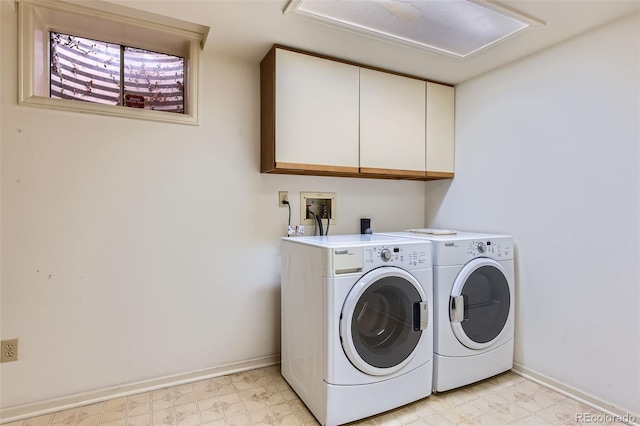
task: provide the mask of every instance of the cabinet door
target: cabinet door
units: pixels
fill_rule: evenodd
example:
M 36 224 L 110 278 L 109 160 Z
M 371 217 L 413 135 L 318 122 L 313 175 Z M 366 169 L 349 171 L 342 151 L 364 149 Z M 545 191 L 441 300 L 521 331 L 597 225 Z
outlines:
M 455 126 L 454 122 L 455 108 L 455 89 L 452 87 L 434 83 L 427 83 L 427 119 L 426 117 L 427 128 L 426 163 L 427 177 L 453 177 L 454 169 L 454 130 Z
M 425 122 L 426 116 L 425 85 L 424 81 L 361 68 L 360 73 L 360 165 L 362 174 L 374 174 L 425 177 Z
M 357 173 L 359 164 L 358 147 L 359 71 L 358 67 L 277 48 L 276 52 L 275 141 L 275 156 L 276 168 Z

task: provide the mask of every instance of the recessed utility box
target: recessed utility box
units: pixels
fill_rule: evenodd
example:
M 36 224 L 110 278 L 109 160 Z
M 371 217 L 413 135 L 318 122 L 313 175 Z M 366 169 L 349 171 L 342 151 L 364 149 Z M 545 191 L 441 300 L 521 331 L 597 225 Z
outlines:
M 317 214 L 325 223 L 328 218 L 331 225 L 337 224 L 337 194 L 334 192 L 300 192 L 300 206 L 300 223 L 303 225 L 316 225 L 316 220 L 315 218 Z

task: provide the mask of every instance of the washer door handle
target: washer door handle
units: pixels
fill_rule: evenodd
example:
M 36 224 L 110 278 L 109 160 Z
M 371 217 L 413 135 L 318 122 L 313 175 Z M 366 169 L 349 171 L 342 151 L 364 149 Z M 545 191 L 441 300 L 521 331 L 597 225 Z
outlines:
M 450 298 L 450 321 L 459 323 L 465 321 L 464 310 L 464 294 L 459 296 Z
M 421 331 L 427 329 L 429 325 L 429 310 L 427 302 L 417 302 L 413 304 L 414 314 L 414 331 Z

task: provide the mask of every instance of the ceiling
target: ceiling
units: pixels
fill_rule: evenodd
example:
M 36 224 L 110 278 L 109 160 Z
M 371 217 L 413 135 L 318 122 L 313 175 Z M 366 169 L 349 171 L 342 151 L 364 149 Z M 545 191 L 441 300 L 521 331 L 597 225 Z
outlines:
M 258 63 L 274 43 L 280 44 L 355 62 L 404 73 L 449 84 L 457 84 L 589 30 L 640 10 L 640 0 L 560 0 L 506 0 L 501 3 L 540 20 L 545 21 L 546 25 L 529 29 L 490 48 L 463 59 L 439 55 L 422 50 L 373 38 L 313 21 L 291 13 L 282 13 L 289 0 L 111 0 L 111 2 L 209 26 L 210 30 L 205 50 L 238 56 Z

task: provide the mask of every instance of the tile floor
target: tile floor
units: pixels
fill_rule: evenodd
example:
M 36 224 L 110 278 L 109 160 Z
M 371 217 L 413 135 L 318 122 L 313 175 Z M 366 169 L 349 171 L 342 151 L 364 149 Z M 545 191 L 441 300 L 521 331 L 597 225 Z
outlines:
M 315 419 L 281 376 L 279 366 L 273 366 L 116 399 L 10 423 L 2 426 L 183 426 L 318 425 Z M 410 425 L 414 426 L 427 425 L 563 425 L 582 424 L 577 417 L 577 413 L 602 414 L 591 408 L 512 373 L 508 372 L 482 382 L 459 389 L 434 395 L 401 408 L 356 422 L 351 425 L 387 425 L 391 426 Z M 598 424 L 618 424 L 604 421 Z

